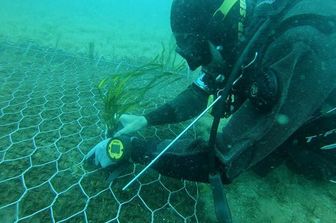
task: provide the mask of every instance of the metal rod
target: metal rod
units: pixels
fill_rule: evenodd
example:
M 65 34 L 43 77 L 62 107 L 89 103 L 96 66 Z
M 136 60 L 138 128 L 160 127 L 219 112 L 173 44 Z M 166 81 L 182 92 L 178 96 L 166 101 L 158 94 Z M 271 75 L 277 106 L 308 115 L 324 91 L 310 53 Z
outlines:
M 220 100 L 222 96 L 219 96 L 209 106 L 191 123 L 171 142 L 170 143 L 167 147 L 160 152 L 147 166 L 130 181 L 122 190 L 126 190 L 130 185 L 142 175 L 144 174 L 144 172 L 148 170 L 164 153 L 183 135 L 202 117 L 203 116 Z
M 335 111 L 336 111 L 336 107 L 332 109 L 327 112 L 327 113 L 331 113 Z
M 321 147 L 321 150 L 331 150 L 336 149 L 336 142 L 335 144 L 331 144 L 326 146 Z

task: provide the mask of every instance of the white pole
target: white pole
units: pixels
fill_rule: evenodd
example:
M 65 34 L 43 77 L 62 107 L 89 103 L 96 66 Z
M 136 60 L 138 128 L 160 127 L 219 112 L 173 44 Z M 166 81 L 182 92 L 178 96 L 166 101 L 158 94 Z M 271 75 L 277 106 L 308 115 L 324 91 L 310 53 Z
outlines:
M 185 133 L 204 115 L 220 100 L 222 96 L 220 96 L 212 103 L 190 124 L 169 144 L 166 148 L 161 151 L 159 155 L 152 160 L 143 170 L 130 181 L 122 190 L 126 190 L 130 185 L 142 175 L 144 174 L 144 172 L 148 170 L 163 154 Z

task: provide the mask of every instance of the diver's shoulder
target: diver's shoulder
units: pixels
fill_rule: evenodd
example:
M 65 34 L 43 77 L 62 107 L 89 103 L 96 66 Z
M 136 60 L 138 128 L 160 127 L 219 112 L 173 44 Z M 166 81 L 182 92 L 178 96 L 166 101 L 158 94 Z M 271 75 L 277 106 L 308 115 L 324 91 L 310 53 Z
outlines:
M 299 0 L 297 4 L 287 12 L 284 18 L 285 19 L 293 16 L 305 14 L 312 14 L 324 16 L 336 16 L 336 0 Z
M 336 0 L 298 0 L 298 2 L 287 12 L 282 20 L 279 24 L 282 31 L 282 35 L 277 39 L 287 42 L 295 43 L 296 42 L 301 42 L 305 44 L 314 48 L 321 47 L 326 48 L 322 46 L 328 45 L 331 46 L 336 47 L 336 4 Z M 293 0 L 286 0 L 291 1 Z

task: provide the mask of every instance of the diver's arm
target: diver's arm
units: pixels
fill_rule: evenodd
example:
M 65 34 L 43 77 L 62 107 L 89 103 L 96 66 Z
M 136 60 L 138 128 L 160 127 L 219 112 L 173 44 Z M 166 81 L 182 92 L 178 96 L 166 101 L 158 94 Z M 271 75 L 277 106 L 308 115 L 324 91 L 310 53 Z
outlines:
M 207 104 L 208 98 L 210 94 L 205 91 L 199 87 L 196 83 L 194 83 L 191 85 L 174 99 L 171 101 L 163 105 L 157 109 L 149 113 L 145 114 L 145 118 L 147 119 L 148 125 L 158 125 L 175 123 L 187 120 L 192 118 L 199 114 L 206 108 Z
M 122 127 L 119 131 L 114 134 L 114 138 L 125 134 L 129 134 L 137 131 L 147 126 L 154 125 L 159 125 L 179 122 L 190 119 L 199 114 L 206 108 L 208 96 L 210 95 L 207 91 L 198 86 L 197 81 L 196 81 L 174 99 L 170 102 L 163 105 L 157 109 L 142 116 L 139 116 L 123 114 L 118 121 L 121 123 Z
M 164 175 L 167 176 L 179 179 L 201 182 L 208 182 L 209 170 L 209 164 L 208 166 L 209 156 L 207 142 L 201 139 L 183 139 L 178 141 L 153 164 L 152 168 Z M 131 161 L 140 164 L 146 165 L 159 155 L 162 150 L 169 144 L 171 143 L 171 140 L 165 140 L 161 141 L 155 140 L 144 140 L 135 138 L 132 143 Z

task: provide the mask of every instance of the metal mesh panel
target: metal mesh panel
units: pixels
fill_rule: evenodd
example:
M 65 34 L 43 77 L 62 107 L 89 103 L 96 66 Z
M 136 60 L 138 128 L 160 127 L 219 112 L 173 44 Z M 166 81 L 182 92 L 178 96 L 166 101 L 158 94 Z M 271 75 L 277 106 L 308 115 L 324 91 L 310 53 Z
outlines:
M 119 58 L 109 63 L 101 57 L 94 61 L 83 55 L 72 55 L 60 50 L 41 47 L 31 42 L 19 44 L 8 41 L 0 41 L 0 75 L 1 79 L 0 102 L 0 211 L 6 213 L 4 219 L 9 222 L 198 222 L 196 208 L 198 201 L 198 184 L 163 177 L 152 170 L 139 180 L 127 191 L 120 190 L 142 167 L 135 165 L 112 183 L 107 182 L 109 171 L 96 168 L 83 159 L 86 153 L 98 142 L 104 138 L 104 126 L 101 122 L 99 113 L 101 102 L 96 88 L 98 81 L 118 70 L 128 69 L 140 62 L 133 59 Z M 172 86 L 160 86 L 160 91 L 155 90 L 156 97 L 148 97 L 152 109 L 177 94 L 178 90 L 189 82 L 180 81 Z M 154 128 L 141 135 L 148 134 L 158 137 L 173 137 L 184 125 L 180 124 L 176 126 L 166 126 L 160 129 Z M 191 137 L 195 137 L 195 132 L 190 131 Z

